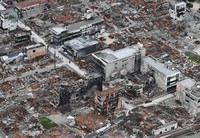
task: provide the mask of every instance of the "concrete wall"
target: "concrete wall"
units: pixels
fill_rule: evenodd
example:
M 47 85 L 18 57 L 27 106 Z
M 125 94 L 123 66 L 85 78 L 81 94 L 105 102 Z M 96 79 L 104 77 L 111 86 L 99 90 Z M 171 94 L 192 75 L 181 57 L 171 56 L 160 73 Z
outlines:
M 112 63 L 108 63 L 106 66 L 105 70 L 106 74 L 105 76 L 105 80 L 108 80 L 115 77 L 118 75 L 122 75 L 119 73 L 123 70 L 126 70 L 128 72 L 133 72 L 135 67 L 135 55 L 132 56 L 121 60 L 119 60 L 117 61 Z M 115 76 L 114 75 L 115 73 Z
M 44 46 L 40 47 L 27 50 L 26 54 L 29 60 L 33 59 L 40 56 L 44 56 L 46 53 L 46 47 Z
M 152 134 L 157 135 L 170 131 L 176 129 L 178 126 L 179 125 L 175 122 L 171 122 L 164 124 L 164 125 L 159 127 L 158 129 L 154 129 L 152 130 Z

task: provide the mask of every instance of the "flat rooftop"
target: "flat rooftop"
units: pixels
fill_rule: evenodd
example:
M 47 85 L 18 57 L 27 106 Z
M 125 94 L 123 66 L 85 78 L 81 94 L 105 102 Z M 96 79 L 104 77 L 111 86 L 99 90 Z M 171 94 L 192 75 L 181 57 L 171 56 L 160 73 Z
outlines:
M 106 49 L 101 51 L 94 54 L 93 55 L 97 57 L 107 63 L 109 63 L 122 59 L 129 57 L 133 55 L 139 51 L 139 45 L 133 45 L 135 46 L 131 46 L 115 51 L 114 51 L 110 49 Z
M 142 60 L 150 66 L 158 71 L 163 74 L 167 76 L 169 76 L 173 74 L 180 73 L 180 71 L 174 68 L 169 68 L 163 63 L 162 63 L 156 59 L 150 56 L 147 56 L 142 59 Z
M 85 27 L 86 26 L 92 26 L 90 25 L 98 23 L 103 22 L 103 19 L 98 16 L 94 17 L 93 19 L 89 20 L 84 20 L 70 25 L 66 27 L 64 26 L 59 26 L 57 25 L 50 28 L 50 29 L 54 34 L 58 35 L 65 31 L 68 31 L 69 33 L 73 32 L 77 32 L 81 30 L 80 29 Z
M 97 91 L 97 93 L 96 91 L 97 95 L 104 96 L 108 96 L 106 95 L 112 94 L 118 92 L 123 88 L 119 86 L 117 86 L 115 87 L 109 88 L 101 92 L 102 91 Z
M 33 0 L 29 1 L 31 0 L 25 0 L 27 1 L 23 1 L 16 3 L 16 7 L 20 8 L 24 8 L 33 6 L 43 3 L 48 2 L 48 0 Z
M 190 78 L 186 78 L 188 79 L 185 79 L 179 82 L 181 84 L 188 88 L 190 88 L 194 86 L 195 86 L 196 82 L 196 81 Z
M 70 32 L 75 32 L 79 31 L 82 27 L 87 26 L 89 26 L 93 24 L 99 23 L 105 21 L 103 19 L 98 16 L 94 17 L 94 18 L 89 20 L 85 20 L 72 24 L 68 26 L 67 25 L 67 30 Z
M 64 45 L 72 48 L 73 49 L 78 50 L 88 47 L 93 46 L 99 44 L 99 42 L 95 39 L 89 36 L 82 36 L 77 38 L 76 38 L 65 42 Z

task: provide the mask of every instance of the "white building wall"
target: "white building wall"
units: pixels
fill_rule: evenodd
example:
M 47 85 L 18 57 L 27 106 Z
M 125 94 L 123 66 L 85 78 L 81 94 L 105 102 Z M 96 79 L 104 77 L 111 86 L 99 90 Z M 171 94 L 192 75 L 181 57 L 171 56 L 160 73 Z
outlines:
M 115 62 L 109 63 L 107 63 L 105 73 L 106 71 L 106 74 L 105 79 L 108 80 L 111 78 L 113 78 L 119 75 L 121 75 L 120 73 L 123 71 L 128 72 L 126 73 L 131 72 L 135 71 L 134 70 L 135 64 L 135 55 L 132 56 L 124 59 L 119 60 Z
M 164 125 L 159 127 L 161 128 L 155 129 L 152 130 L 152 134 L 157 135 L 170 131 L 175 129 L 179 126 L 178 125 L 176 122 L 172 123 L 174 122 L 171 122 L 167 123 Z M 168 124 L 170 125 L 167 125 Z

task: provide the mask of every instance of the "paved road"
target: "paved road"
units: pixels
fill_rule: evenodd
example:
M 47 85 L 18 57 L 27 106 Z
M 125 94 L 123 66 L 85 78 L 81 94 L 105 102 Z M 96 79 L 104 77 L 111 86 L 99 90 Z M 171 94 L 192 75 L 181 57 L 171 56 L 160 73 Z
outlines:
M 57 55 L 55 56 L 62 60 L 64 64 L 68 65 L 70 67 L 81 76 L 87 75 L 85 74 L 87 73 L 82 70 L 75 64 L 63 55 L 58 51 L 59 50 L 52 47 L 50 47 L 49 50 L 51 53 Z

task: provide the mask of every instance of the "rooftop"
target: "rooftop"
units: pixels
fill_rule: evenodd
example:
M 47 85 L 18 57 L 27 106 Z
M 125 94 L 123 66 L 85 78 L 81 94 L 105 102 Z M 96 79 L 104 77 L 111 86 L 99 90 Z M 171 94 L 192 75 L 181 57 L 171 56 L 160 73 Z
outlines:
M 174 68 L 171 68 L 167 65 L 163 63 L 162 63 L 156 59 L 151 56 L 147 56 L 142 59 L 142 60 L 148 64 L 153 68 L 155 69 L 166 76 L 172 75 L 178 73 L 180 73 L 180 71 Z
M 30 0 L 32 1 L 28 0 L 27 1 L 23 1 L 16 3 L 16 7 L 20 8 L 24 8 L 32 6 L 37 5 L 44 2 L 48 2 L 48 0 Z
M 114 61 L 126 58 L 131 56 L 139 51 L 139 48 L 142 47 L 138 45 L 140 44 L 131 46 L 115 51 L 114 51 L 110 49 L 106 49 L 101 51 L 94 54 L 92 54 L 96 56 L 105 62 L 108 63 L 114 62 Z
M 97 95 L 105 96 L 109 94 L 114 94 L 112 93 L 118 92 L 123 88 L 119 86 L 117 86 L 115 87 L 109 88 L 101 92 L 102 91 L 97 91 Z
M 94 18 L 89 20 L 85 20 L 72 24 L 68 26 L 67 25 L 67 29 L 69 32 L 73 32 L 80 31 L 78 30 L 85 26 L 89 26 L 96 23 L 103 22 L 103 19 L 98 16 L 94 17 Z
M 181 84 L 188 88 L 190 88 L 194 86 L 196 82 L 196 81 L 190 78 L 186 78 L 188 79 L 185 79 L 179 82 Z
M 98 44 L 99 42 L 95 39 L 89 36 L 83 36 L 79 37 L 75 39 L 68 41 L 63 44 L 66 46 L 68 46 L 76 50 L 77 50 L 88 47 Z

